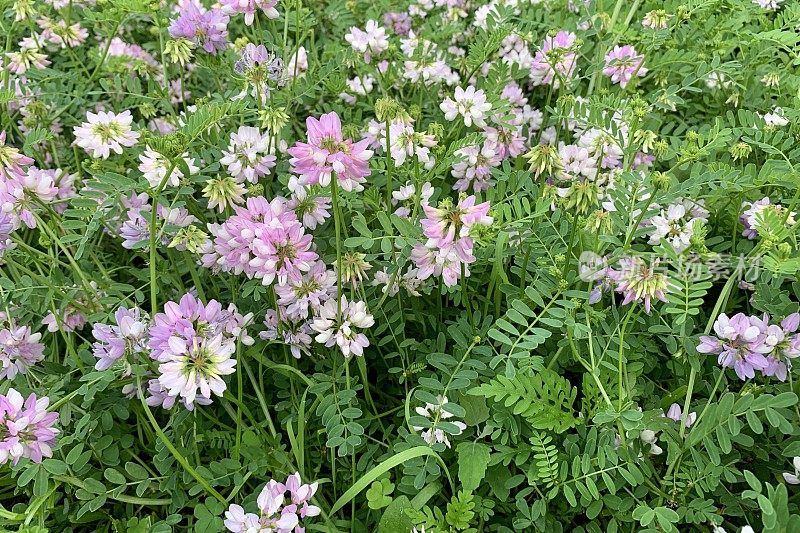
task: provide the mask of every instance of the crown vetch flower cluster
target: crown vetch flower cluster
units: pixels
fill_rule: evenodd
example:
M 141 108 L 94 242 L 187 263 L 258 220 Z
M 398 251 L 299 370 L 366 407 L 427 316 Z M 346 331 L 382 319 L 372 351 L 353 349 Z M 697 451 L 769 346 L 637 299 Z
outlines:
M 235 351 L 237 340 L 246 345 L 253 344 L 245 329 L 253 315 L 241 315 L 232 303 L 226 311 L 215 299 L 204 304 L 190 293 L 186 293 L 178 302 L 167 302 L 162 313 L 156 314 L 150 327 L 148 345 L 151 357 L 160 363 L 158 381 L 169 397 L 179 397 L 188 408 L 198 397 L 210 401 L 212 393 L 221 397 L 227 387 L 223 377 L 233 373 L 236 362 L 232 357 Z
M 131 147 L 135 145 L 141 134 L 131 129 L 133 118 L 128 109 L 118 114 L 111 112 L 101 111 L 97 113 L 87 112 L 87 121 L 74 128 L 75 144 L 81 147 L 94 158 L 108 159 L 112 151 L 117 154 L 122 154 L 124 147 Z
M 279 0 L 222 0 L 222 11 L 226 14 L 243 14 L 245 23 L 248 26 L 252 25 L 256 16 L 256 10 L 259 9 L 264 13 L 267 18 L 272 19 L 278 18 L 279 14 L 276 8 Z
M 333 112 L 322 115 L 319 119 L 309 116 L 306 121 L 307 129 L 307 143 L 297 142 L 294 147 L 288 149 L 292 171 L 297 174 L 301 185 L 313 185 L 318 184 L 325 187 L 330 185 L 332 174 L 335 173 L 339 185 L 346 191 L 363 191 L 363 184 L 370 173 L 368 161 L 374 153 L 367 149 L 369 142 L 367 138 L 355 143 L 343 138 L 341 121 L 338 115 Z
M 389 44 L 385 28 L 379 25 L 377 21 L 373 20 L 368 20 L 364 31 L 356 27 L 352 27 L 349 33 L 345 35 L 345 40 L 350 43 L 353 49 L 362 54 L 366 63 L 370 63 L 372 58 L 379 55 L 383 52 L 388 49 Z
M 44 457 L 52 457 L 52 448 L 55 444 L 59 430 L 53 426 L 58 418 L 58 413 L 46 411 L 49 405 L 49 397 L 38 398 L 34 392 L 25 398 L 12 387 L 6 394 L 0 394 L 0 464 L 5 464 L 10 460 L 15 465 L 21 458 L 28 458 L 35 463 L 41 463 Z
M 93 353 L 98 360 L 95 366 L 96 370 L 102 371 L 110 367 L 119 360 L 131 354 L 145 352 L 147 345 L 148 317 L 138 308 L 128 309 L 121 306 L 114 314 L 114 325 L 102 324 L 93 324 L 92 333 L 96 341 L 93 345 Z
M 32 333 L 30 326 L 19 326 L 9 322 L 0 332 L 0 379 L 14 379 L 17 374 L 25 374 L 28 369 L 43 359 L 44 346 L 41 342 L 41 333 Z
M 768 196 L 753 202 L 743 202 L 742 207 L 744 210 L 739 219 L 744 228 L 741 235 L 748 239 L 752 240 L 759 236 L 759 216 L 766 210 L 772 210 L 782 218 L 786 217 L 786 223 L 793 226 L 796 222 L 795 220 L 796 212 L 791 212 L 786 215 L 786 208 L 780 204 L 773 204 Z
M 348 301 L 346 296 L 342 295 L 340 303 L 334 298 L 329 299 L 319 310 L 318 315 L 311 324 L 311 328 L 317 333 L 315 340 L 328 347 L 337 346 L 346 358 L 352 355 L 363 356 L 363 349 L 369 346 L 369 341 L 366 336 L 358 330 L 367 329 L 374 325 L 374 318 L 368 311 L 365 303 L 360 301 Z
M 428 239 L 425 244 L 417 244 L 412 251 L 411 257 L 417 267 L 419 279 L 424 280 L 432 276 L 441 276 L 446 286 L 454 286 L 460 278 L 463 270 L 465 276 L 469 276 L 468 265 L 476 261 L 473 254 L 474 242 L 470 232 L 474 226 L 487 226 L 492 224 L 493 218 L 488 215 L 490 207 L 489 202 L 477 203 L 474 195 L 464 198 L 455 205 L 448 198 L 436 208 L 426 204 L 422 206 L 426 216 L 421 222 L 424 234 Z
M 622 306 L 635 302 L 643 302 L 646 313 L 650 313 L 654 299 L 666 302 L 669 285 L 667 274 L 661 271 L 659 259 L 655 259 L 650 263 L 638 256 L 625 256 L 619 259 L 619 265 L 617 269 L 611 267 L 605 258 L 596 258 L 592 261 L 584 262 L 582 256 L 581 275 L 583 280 L 596 282 L 589 296 L 589 303 L 593 304 L 600 301 L 604 292 L 609 290 L 621 293 L 623 297 Z
M 269 201 L 262 197 L 252 197 L 247 199 L 246 205 L 233 208 L 236 213 L 221 224 L 209 224 L 209 231 L 215 239 L 207 244 L 207 249 L 202 259 L 204 266 L 238 274 L 243 273 L 252 278 L 261 279 L 264 285 L 269 285 L 276 279 L 281 283 L 286 283 L 288 279 L 300 280 L 304 272 L 308 272 L 319 256 L 312 249 L 312 238 L 310 234 L 306 234 L 294 211 L 289 208 L 286 199 L 279 197 Z
M 764 314 L 761 318 L 738 313 L 731 318 L 723 313 L 716 320 L 713 327 L 717 336 L 701 336 L 697 351 L 701 353 L 718 354 L 718 363 L 724 368 L 733 368 L 739 378 L 743 380 L 754 378 L 757 370 L 767 377 L 773 376 L 782 381 L 786 379 L 794 358 L 800 356 L 800 313 L 794 313 L 787 316 L 779 324 L 771 324 L 769 314 Z
M 487 101 L 485 91 L 476 89 L 474 86 L 470 85 L 465 90 L 461 87 L 456 87 L 453 99 L 448 97 L 440 104 L 440 108 L 444 114 L 446 120 L 451 121 L 455 120 L 457 116 L 461 116 L 465 126 L 470 127 L 474 124 L 479 127 L 486 127 L 486 118 L 492 107 L 491 103 Z
M 270 174 L 271 169 L 275 166 L 276 156 L 269 154 L 270 140 L 269 135 L 262 135 L 256 127 L 240 126 L 237 132 L 230 134 L 230 144 L 227 151 L 223 151 L 223 156 L 220 162 L 225 165 L 233 178 L 239 183 L 247 182 L 257 183 L 260 178 Z
M 439 396 L 436 403 L 426 403 L 424 407 L 415 407 L 416 414 L 430 420 L 430 426 L 426 427 L 422 426 L 414 426 L 414 430 L 420 432 L 420 435 L 429 446 L 439 443 L 444 444 L 448 449 L 451 445 L 447 435 L 459 435 L 468 427 L 463 422 L 455 420 L 449 420 L 454 416 L 446 408 L 448 401 L 447 396 Z M 446 422 L 447 432 L 442 426 L 441 422 Z
M 634 76 L 644 77 L 647 73 L 648 69 L 642 66 L 644 59 L 643 55 L 638 55 L 634 47 L 630 45 L 619 46 L 617 45 L 605 55 L 605 66 L 602 73 L 611 78 L 612 83 L 617 83 L 624 89 Z
M 201 47 L 208 53 L 214 54 L 225 49 L 227 44 L 229 16 L 221 9 L 215 9 L 207 10 L 194 0 L 188 0 L 184 4 L 178 17 L 172 21 L 169 27 L 169 32 L 172 37 L 186 39 Z
M 280 533 L 303 533 L 306 529 L 300 525 L 301 520 L 318 516 L 321 512 L 320 508 L 310 503 L 318 488 L 318 483 L 302 484 L 299 472 L 290 476 L 284 484 L 271 479 L 263 488 L 257 499 L 259 514 L 246 512 L 244 508 L 237 504 L 231 504 L 225 514 L 224 524 L 228 531 L 235 533 L 267 532 Z

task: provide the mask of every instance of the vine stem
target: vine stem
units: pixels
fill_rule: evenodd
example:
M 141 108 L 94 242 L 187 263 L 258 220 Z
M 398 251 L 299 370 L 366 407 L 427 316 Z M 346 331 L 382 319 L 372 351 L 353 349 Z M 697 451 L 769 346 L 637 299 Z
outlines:
M 334 172 L 331 177 L 331 187 L 332 203 L 334 214 L 335 235 L 336 243 L 336 261 L 337 291 L 337 323 L 341 321 L 341 306 L 343 289 L 342 286 L 342 268 L 343 268 L 341 256 L 342 256 L 341 227 L 341 216 L 338 193 L 338 177 Z
M 155 316 L 158 311 L 157 282 L 156 264 L 157 255 L 155 246 L 157 237 L 157 232 L 156 227 L 159 195 L 163 190 L 177 164 L 177 161 L 171 161 L 167 171 L 158 186 L 151 195 L 152 203 L 150 221 L 149 248 L 149 263 L 151 307 L 151 316 Z
M 619 396 L 618 401 L 618 409 L 621 413 L 623 405 L 623 374 L 624 366 L 623 362 L 624 348 L 624 338 L 628 323 L 634 311 L 635 307 L 632 305 L 629 310 L 620 329 L 618 360 L 618 392 Z
M 228 505 L 228 500 L 212 487 L 204 477 L 199 474 L 195 468 L 191 466 L 185 457 L 172 443 L 156 420 L 145 399 L 144 393 L 141 382 L 141 377 L 137 375 L 136 379 L 137 383 L 138 396 L 145 412 L 146 416 L 152 427 L 158 437 L 178 462 L 198 483 L 208 493 L 219 501 L 224 505 Z

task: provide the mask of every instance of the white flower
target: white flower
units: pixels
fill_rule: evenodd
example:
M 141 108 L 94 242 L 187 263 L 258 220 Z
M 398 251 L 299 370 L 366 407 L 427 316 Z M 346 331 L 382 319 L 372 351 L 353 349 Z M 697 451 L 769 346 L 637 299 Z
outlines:
M 287 76 L 291 78 L 303 78 L 308 70 L 309 66 L 307 52 L 304 46 L 300 46 L 295 54 L 290 59 L 285 71 Z
M 148 145 L 144 152 L 139 157 L 141 163 L 138 168 L 143 174 L 148 183 L 154 188 L 158 187 L 164 179 L 170 166 L 168 160 L 161 154 L 153 150 Z M 168 180 L 164 186 L 177 187 L 184 176 L 178 165 L 171 172 Z M 182 157 L 189 170 L 190 174 L 194 174 L 198 172 L 199 168 L 195 166 L 195 160 L 184 153 Z
M 659 440 L 655 432 L 651 430 L 644 430 L 640 432 L 640 438 L 643 443 L 650 445 L 650 454 L 655 455 L 659 455 L 664 451 L 655 443 Z
M 789 121 L 784 117 L 783 111 L 781 107 L 775 107 L 771 113 L 767 113 L 762 117 L 768 126 L 781 127 L 788 125 Z
M 87 112 L 87 121 L 74 128 L 75 144 L 81 147 L 94 158 L 108 158 L 111 151 L 121 155 L 124 147 L 133 147 L 137 142 L 140 134 L 131 129 L 132 119 L 130 111 L 126 110 L 119 114 L 102 111 L 98 113 Z
M 259 178 L 265 175 L 269 175 L 271 170 L 275 165 L 276 157 L 270 154 L 270 134 L 261 134 L 257 127 L 240 126 L 237 132 L 230 134 L 230 143 L 227 151 L 223 151 L 223 156 L 220 162 L 228 167 L 228 171 L 239 183 L 246 181 L 257 184 Z
M 432 446 L 437 443 L 443 443 L 448 448 L 451 446 L 446 432 L 442 428 L 436 427 L 441 420 L 449 419 L 454 415 L 443 408 L 449 403 L 446 396 L 437 396 L 437 404 L 428 403 L 423 407 L 417 407 L 415 410 L 418 415 L 430 419 L 432 423 L 431 427 L 427 428 L 420 426 L 415 426 L 413 430 L 418 431 L 425 442 Z M 463 422 L 457 421 L 449 421 L 449 424 L 453 424 L 458 431 L 451 433 L 457 435 L 461 434 L 467 427 Z
M 779 9 L 784 0 L 752 0 L 753 3 L 759 6 L 764 9 L 773 11 Z
M 486 101 L 486 96 L 483 90 L 476 90 L 474 86 L 468 86 L 466 90 L 459 87 L 455 88 L 454 100 L 448 97 L 440 104 L 440 109 L 444 112 L 446 120 L 453 121 L 460 114 L 463 118 L 465 126 L 470 127 L 474 123 L 477 127 L 482 127 L 486 126 L 485 118 L 492 105 Z
M 374 323 L 373 316 L 368 313 L 365 303 L 360 301 L 356 302 L 348 302 L 345 296 L 342 296 L 341 305 L 337 306 L 336 298 L 329 299 L 319 310 L 319 316 L 313 321 L 311 328 L 319 334 L 315 337 L 316 341 L 328 347 L 337 345 L 346 358 L 352 355 L 363 356 L 363 349 L 369 346 L 369 341 L 363 333 L 357 332 L 355 328 L 364 329 L 371 327 Z
M 164 362 L 159 365 L 159 382 L 167 391 L 168 395 L 174 397 L 180 395 L 187 404 L 191 405 L 200 392 L 201 397 L 210 398 L 212 392 L 221 397 L 227 388 L 222 376 L 233 374 L 236 361 L 231 357 L 235 350 L 235 341 L 220 334 L 212 338 L 193 337 L 191 344 L 185 339 L 175 336 L 169 337 L 168 348 L 162 355 Z
M 364 31 L 356 27 L 352 27 L 349 33 L 345 35 L 345 40 L 351 45 L 354 50 L 363 54 L 366 62 L 369 63 L 373 55 L 378 55 L 387 49 L 389 44 L 385 28 L 381 26 L 374 20 L 368 20 Z
M 669 205 L 667 209 L 650 219 L 649 223 L 653 229 L 648 242 L 653 246 L 664 240 L 668 241 L 675 251 L 679 253 L 684 251 L 690 246 L 690 242 L 693 235 L 696 221 L 707 221 L 708 212 L 701 206 L 692 207 L 687 201 L 683 201 Z
M 793 462 L 794 472 L 792 473 L 785 472 L 783 475 L 784 478 L 787 483 L 795 485 L 800 484 L 800 457 L 794 457 Z
M 420 163 L 427 169 L 431 169 L 435 163 L 435 159 L 430 155 L 430 149 L 438 144 L 434 136 L 423 132 L 415 132 L 413 125 L 396 122 L 390 125 L 389 139 L 391 144 L 391 148 L 390 152 L 396 166 L 401 167 L 407 159 L 416 155 Z M 382 143 L 385 145 L 385 135 Z

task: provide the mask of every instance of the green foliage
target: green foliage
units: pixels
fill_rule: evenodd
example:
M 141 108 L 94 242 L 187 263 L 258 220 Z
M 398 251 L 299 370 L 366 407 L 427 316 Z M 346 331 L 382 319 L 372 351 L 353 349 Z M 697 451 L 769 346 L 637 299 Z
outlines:
M 500 375 L 489 382 L 470 390 L 470 394 L 483 396 L 512 409 L 513 414 L 522 416 L 534 429 L 551 430 L 561 434 L 578 423 L 573 410 L 573 405 L 578 390 L 570 385 L 569 381 L 550 370 L 544 369 L 532 376 L 517 374 L 513 379 Z

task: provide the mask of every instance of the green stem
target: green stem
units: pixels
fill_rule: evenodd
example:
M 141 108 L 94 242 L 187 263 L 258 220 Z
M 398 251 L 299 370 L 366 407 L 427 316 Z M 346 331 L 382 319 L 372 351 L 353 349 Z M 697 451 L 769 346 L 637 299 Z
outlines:
M 141 376 L 136 376 L 137 386 L 140 402 L 153 429 L 158 437 L 183 468 L 187 472 L 192 476 L 205 491 L 226 506 L 228 505 L 228 500 L 224 497 L 209 484 L 207 480 L 194 469 L 180 451 L 175 447 L 159 425 L 152 413 L 146 401 L 141 382 Z

